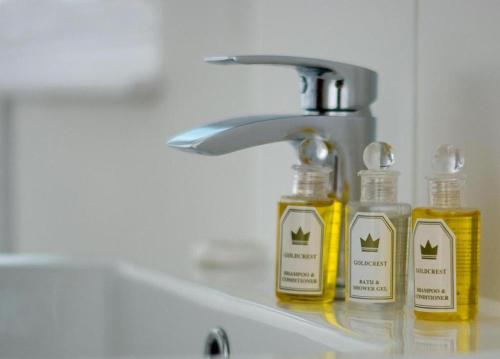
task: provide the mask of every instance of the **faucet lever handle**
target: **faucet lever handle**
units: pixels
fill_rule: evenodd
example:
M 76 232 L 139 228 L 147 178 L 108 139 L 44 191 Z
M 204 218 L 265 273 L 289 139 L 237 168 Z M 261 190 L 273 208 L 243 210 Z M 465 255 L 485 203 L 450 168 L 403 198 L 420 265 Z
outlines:
M 354 111 L 369 107 L 376 97 L 377 77 L 376 72 L 363 67 L 332 61 L 312 58 L 272 55 L 236 55 L 234 56 L 221 56 L 209 57 L 204 60 L 208 63 L 225 65 L 230 64 L 256 64 L 286 66 L 291 66 L 295 67 L 303 83 L 301 90 L 301 106 L 307 112 L 323 112 Z
M 244 64 L 246 65 L 253 64 L 293 66 L 299 70 L 306 69 L 315 70 L 319 72 L 331 72 L 336 73 L 336 67 L 353 66 L 331 61 L 309 58 L 289 56 L 271 55 L 237 55 L 235 56 L 217 56 L 204 58 L 207 63 L 218 64 Z

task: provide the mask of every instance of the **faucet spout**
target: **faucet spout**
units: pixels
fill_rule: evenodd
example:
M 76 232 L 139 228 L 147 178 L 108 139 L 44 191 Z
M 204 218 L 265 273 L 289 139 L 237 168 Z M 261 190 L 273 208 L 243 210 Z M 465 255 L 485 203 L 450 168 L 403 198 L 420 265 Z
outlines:
M 184 151 L 206 155 L 221 155 L 260 145 L 283 141 L 290 141 L 299 151 L 299 157 L 302 162 L 306 162 L 327 165 L 333 168 L 332 179 L 333 192 L 341 198 L 345 196 L 346 184 L 349 184 L 349 198 L 355 198 L 359 197 L 359 185 L 355 178 L 358 171 L 362 169 L 362 149 L 373 140 L 375 133 L 375 121 L 369 114 L 364 111 L 338 113 L 334 115 L 310 115 L 306 114 L 292 115 L 260 115 L 235 118 L 213 123 L 187 131 L 172 138 L 167 142 L 168 146 Z M 329 152 L 327 157 L 321 157 L 314 153 L 310 153 L 304 156 L 299 145 L 305 139 L 318 139 L 324 143 Z
M 168 146 L 184 151 L 207 155 L 221 155 L 252 147 L 275 142 L 297 139 L 298 135 L 313 125 L 311 122 L 318 122 L 318 116 L 298 115 L 257 115 L 234 118 L 213 123 L 187 131 L 176 136 L 167 141 Z

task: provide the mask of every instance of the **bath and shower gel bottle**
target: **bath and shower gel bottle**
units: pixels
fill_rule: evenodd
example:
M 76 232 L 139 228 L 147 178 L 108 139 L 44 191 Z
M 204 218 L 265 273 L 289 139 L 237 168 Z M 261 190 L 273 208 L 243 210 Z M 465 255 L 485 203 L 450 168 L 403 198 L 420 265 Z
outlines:
M 338 259 L 340 227 L 341 223 L 342 203 L 338 200 L 329 196 L 330 188 L 330 169 L 325 167 L 313 165 L 297 165 L 293 167 L 295 172 L 293 190 L 293 194 L 282 198 L 278 206 L 278 218 L 276 262 L 276 280 L 275 289 L 278 300 L 282 302 L 328 302 L 334 300 Z
M 346 211 L 345 248 L 345 258 L 347 278 L 346 287 L 346 301 L 350 309 L 361 309 L 367 306 L 373 308 L 395 310 L 402 308 L 405 304 L 407 281 L 408 239 L 411 211 L 410 204 L 397 202 L 397 181 L 399 173 L 391 169 L 395 162 L 394 154 L 390 145 L 382 142 L 373 142 L 364 149 L 363 159 L 367 169 L 359 172 L 361 179 L 361 197 L 359 202 L 352 202 L 348 204 Z
M 433 167 L 434 175 L 428 179 L 430 208 L 415 208 L 413 214 L 414 306 L 416 319 L 441 320 L 464 320 L 473 319 L 477 314 L 480 225 L 480 210 L 463 207 L 463 190 L 465 178 L 460 172 L 464 164 L 464 159 L 460 151 L 451 145 L 442 145 L 437 149 L 433 159 Z

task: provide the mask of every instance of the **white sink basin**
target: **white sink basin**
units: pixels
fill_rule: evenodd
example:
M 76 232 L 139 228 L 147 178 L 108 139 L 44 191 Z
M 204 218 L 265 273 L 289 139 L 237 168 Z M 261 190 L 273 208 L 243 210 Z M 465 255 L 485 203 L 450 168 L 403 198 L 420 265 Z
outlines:
M 349 312 L 342 303 L 337 302 L 320 310 L 292 307 L 287 310 L 275 305 L 273 298 L 255 302 L 246 300 L 195 284 L 119 262 L 44 256 L 26 256 L 4 255 L 0 257 L 0 357 L 21 358 L 185 357 L 202 358 L 208 332 L 215 327 L 222 327 L 228 334 L 232 358 L 333 358 L 361 357 L 384 358 L 390 353 L 391 357 L 423 357 L 461 354 L 481 358 L 500 358 L 500 318 L 482 313 L 478 321 L 449 323 L 415 322 L 409 313 L 392 315 L 377 312 L 361 313 Z M 236 281 L 251 289 L 248 281 Z
M 36 256 L 0 256 L 0 357 L 118 357 L 185 356 L 202 357 L 205 341 L 209 330 L 215 327 L 223 327 L 228 334 L 232 353 L 237 357 L 247 354 L 274 353 L 311 353 L 335 350 L 352 351 L 377 349 L 377 345 L 369 344 L 345 335 L 328 327 L 317 324 L 269 307 L 243 300 L 206 288 L 170 277 L 139 269 L 123 263 Z

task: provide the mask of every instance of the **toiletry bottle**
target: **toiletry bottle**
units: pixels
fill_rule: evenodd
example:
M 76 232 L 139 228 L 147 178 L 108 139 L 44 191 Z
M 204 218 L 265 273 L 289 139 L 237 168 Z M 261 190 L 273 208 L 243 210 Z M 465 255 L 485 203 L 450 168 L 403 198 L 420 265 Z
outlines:
M 397 181 L 399 173 L 391 169 L 395 161 L 394 154 L 390 145 L 382 142 L 373 142 L 364 149 L 363 158 L 367 170 L 363 170 L 359 172 L 361 179 L 361 197 L 359 202 L 352 202 L 348 204 L 346 212 L 345 247 L 345 258 L 347 278 L 346 289 L 346 300 L 350 309 L 362 309 L 369 305 L 373 308 L 396 310 L 403 307 L 406 299 L 407 275 L 408 243 L 411 208 L 409 204 L 397 203 Z
M 473 319 L 477 313 L 480 225 L 480 210 L 463 207 L 463 187 L 466 179 L 460 172 L 464 164 L 464 159 L 460 150 L 450 145 L 442 145 L 435 152 L 432 165 L 434 173 L 432 177 L 428 178 L 430 207 L 426 208 L 415 208 L 413 214 L 414 307 L 416 319 L 441 320 L 464 320 Z
M 342 206 L 340 201 L 329 196 L 330 188 L 330 175 L 331 169 L 325 167 L 313 165 L 297 165 L 293 167 L 295 172 L 294 176 L 293 195 L 282 197 L 278 207 L 278 214 L 276 270 L 276 297 L 282 302 L 328 302 L 334 299 L 337 269 Z

